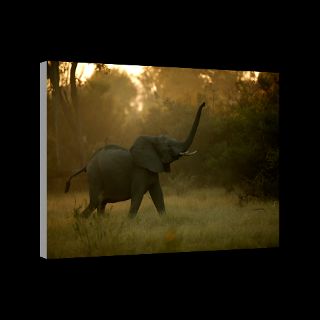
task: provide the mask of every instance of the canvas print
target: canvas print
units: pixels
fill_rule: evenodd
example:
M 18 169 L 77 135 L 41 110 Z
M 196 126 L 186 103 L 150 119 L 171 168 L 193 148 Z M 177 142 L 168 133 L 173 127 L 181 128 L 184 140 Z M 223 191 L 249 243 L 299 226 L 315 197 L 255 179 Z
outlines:
M 47 98 L 47 258 L 66 258 L 226 250 L 249 249 L 279 247 L 279 141 L 279 74 L 252 70 L 244 71 L 106 64 L 98 63 L 48 61 L 46 85 Z

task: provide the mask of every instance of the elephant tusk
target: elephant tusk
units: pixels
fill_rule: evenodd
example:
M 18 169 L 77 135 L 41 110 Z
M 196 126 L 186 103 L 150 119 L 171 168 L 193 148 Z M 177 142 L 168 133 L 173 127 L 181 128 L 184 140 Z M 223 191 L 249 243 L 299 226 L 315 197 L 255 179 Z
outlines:
M 195 151 L 192 152 L 188 151 L 184 152 L 180 152 L 179 155 L 184 156 L 189 156 L 193 155 L 197 153 L 196 149 Z

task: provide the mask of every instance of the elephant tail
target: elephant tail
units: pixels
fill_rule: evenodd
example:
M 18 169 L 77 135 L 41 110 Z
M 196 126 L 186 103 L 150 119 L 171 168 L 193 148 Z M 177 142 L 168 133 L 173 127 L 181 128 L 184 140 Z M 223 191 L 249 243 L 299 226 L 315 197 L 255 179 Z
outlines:
M 83 168 L 74 174 L 70 176 L 66 183 L 65 192 L 66 194 L 69 191 L 70 187 L 71 179 L 79 174 L 83 172 L 86 172 L 86 167 Z

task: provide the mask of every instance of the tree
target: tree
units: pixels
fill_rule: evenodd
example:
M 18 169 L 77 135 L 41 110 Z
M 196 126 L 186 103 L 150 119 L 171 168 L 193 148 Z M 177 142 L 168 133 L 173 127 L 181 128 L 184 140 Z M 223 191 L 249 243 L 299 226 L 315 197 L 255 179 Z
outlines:
M 62 158 L 65 153 L 62 149 L 66 150 L 64 141 L 67 135 L 72 141 L 76 141 L 76 143 L 70 143 L 69 145 L 75 155 L 76 153 L 80 167 L 84 164 L 85 160 L 84 143 L 83 135 L 82 131 L 81 118 L 79 114 L 79 109 L 78 94 L 75 73 L 76 75 L 77 62 L 67 63 L 68 62 L 50 61 L 48 63 L 48 75 L 52 88 L 52 106 L 54 110 L 55 136 L 55 151 L 58 171 L 62 173 L 64 166 Z M 66 135 L 61 133 L 64 132 L 67 125 L 71 134 Z M 68 94 L 68 88 L 70 88 L 70 92 Z
M 59 112 L 62 100 L 61 96 L 60 85 L 59 87 L 60 79 L 59 66 L 59 62 L 55 61 L 52 61 L 47 64 L 48 73 L 47 73 L 50 80 L 53 88 L 52 93 L 52 103 L 54 111 L 55 134 L 55 146 L 57 166 L 59 170 L 61 167 L 61 156 L 60 145 L 59 116 Z
M 81 167 L 85 164 L 86 158 L 84 146 L 85 141 L 82 130 L 82 121 L 79 115 L 79 110 L 78 95 L 76 83 L 76 79 L 75 74 L 78 62 L 72 62 L 71 67 L 70 75 L 70 79 L 71 99 L 73 108 L 75 111 L 75 120 L 76 118 L 75 125 L 76 135 L 77 139 L 81 162 L 80 165 Z
M 127 145 L 132 138 L 132 130 L 133 120 L 138 111 L 132 105 L 136 96 L 137 92 L 136 88 L 126 74 L 121 73 L 116 70 L 110 70 L 107 72 L 101 71 L 94 74 L 79 91 L 81 116 L 84 120 L 83 125 L 83 131 L 86 133 L 89 149 L 88 151 L 90 155 L 98 147 L 108 143 L 115 144 Z

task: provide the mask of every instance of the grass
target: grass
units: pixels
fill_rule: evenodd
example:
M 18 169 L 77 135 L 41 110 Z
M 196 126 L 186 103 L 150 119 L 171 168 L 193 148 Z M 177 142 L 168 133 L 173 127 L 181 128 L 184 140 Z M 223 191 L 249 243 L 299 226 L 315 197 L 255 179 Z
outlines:
M 137 217 L 132 220 L 127 218 L 130 201 L 107 205 L 106 216 L 100 218 L 95 212 L 88 220 L 76 216 L 88 203 L 88 195 L 84 192 L 71 192 L 67 194 L 48 194 L 48 258 L 58 258 L 121 255 L 151 253 L 201 251 L 277 247 L 279 240 L 279 203 L 274 201 L 264 202 L 255 200 L 251 200 L 247 205 L 240 207 L 236 195 L 227 194 L 221 189 L 197 189 L 183 193 L 164 188 L 167 216 L 159 217 L 149 196 L 145 195 Z

